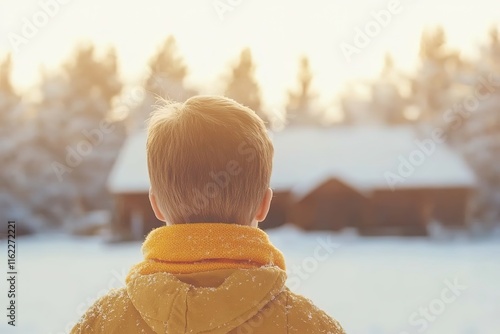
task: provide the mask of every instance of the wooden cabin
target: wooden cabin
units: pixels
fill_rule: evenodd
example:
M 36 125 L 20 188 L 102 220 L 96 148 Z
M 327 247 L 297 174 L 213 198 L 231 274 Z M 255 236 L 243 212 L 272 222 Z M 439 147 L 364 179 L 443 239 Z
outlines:
M 121 193 L 116 196 L 116 206 L 115 214 L 112 221 L 113 223 L 113 228 L 118 240 L 141 240 L 153 229 L 165 224 L 157 219 L 151 207 L 147 193 L 141 192 L 137 192 L 135 193 Z
M 434 152 L 419 166 L 414 166 L 411 175 L 403 177 L 400 183 L 390 185 L 384 175 L 388 172 L 398 174 L 399 163 L 419 148 L 414 142 L 426 133 L 421 130 L 417 131 L 409 126 L 387 127 L 345 127 L 332 128 L 306 128 L 296 127 L 270 134 L 275 148 L 271 186 L 275 192 L 268 218 L 261 224 L 261 228 L 273 228 L 290 222 L 306 230 L 339 230 L 345 228 L 354 228 L 367 235 L 426 235 L 428 223 L 436 221 L 446 226 L 465 228 L 468 222 L 468 204 L 470 195 L 475 186 L 474 175 L 463 159 L 444 144 L 436 144 Z M 129 136 L 108 180 L 109 189 L 116 195 L 117 203 L 114 222 L 114 230 L 124 238 L 142 239 L 153 228 L 162 224 L 154 216 L 148 200 L 149 182 L 146 158 L 146 133 L 140 132 Z
M 388 189 L 377 189 L 372 192 L 370 198 L 368 205 L 365 209 L 367 218 L 360 230 L 360 234 L 371 235 L 423 235 L 427 234 L 427 225 L 430 220 L 428 207 L 429 193 L 421 189 L 399 189 L 395 191 Z
M 446 226 L 466 228 L 468 221 L 468 204 L 471 193 L 475 186 L 475 177 L 463 158 L 444 144 L 435 143 L 434 151 L 420 165 L 410 166 L 413 170 L 410 176 L 404 175 L 399 183 L 391 185 L 385 176 L 388 171 L 398 175 L 399 164 L 407 164 L 409 157 L 419 149 L 418 142 L 427 139 L 425 129 L 415 129 L 409 126 L 387 127 L 342 127 L 326 129 L 306 128 L 292 128 L 273 135 L 273 143 L 275 147 L 275 157 L 272 183 L 279 185 L 280 189 L 290 189 L 293 203 L 286 221 L 306 229 L 328 229 L 357 228 L 362 235 L 426 235 L 429 223 L 436 222 Z
M 336 178 L 331 178 L 302 198 L 297 198 L 292 210 L 292 221 L 302 228 L 309 230 L 339 230 L 346 227 L 360 228 L 363 224 L 364 216 L 363 208 L 366 207 L 368 199 L 360 192 L 344 182 Z
M 145 132 L 136 132 L 128 137 L 115 163 L 108 180 L 108 188 L 115 196 L 115 210 L 113 214 L 112 224 L 113 236 L 117 241 L 124 240 L 142 240 L 153 228 L 161 226 L 163 223 L 157 220 L 151 207 L 148 196 L 149 192 L 149 177 L 147 168 L 146 141 L 147 137 Z
M 467 220 L 468 216 L 469 202 L 468 200 L 473 191 L 470 187 L 453 187 L 436 189 L 432 189 L 431 198 L 431 209 L 432 213 L 431 216 L 445 226 L 452 227 L 457 227 L 466 226 L 468 222 Z

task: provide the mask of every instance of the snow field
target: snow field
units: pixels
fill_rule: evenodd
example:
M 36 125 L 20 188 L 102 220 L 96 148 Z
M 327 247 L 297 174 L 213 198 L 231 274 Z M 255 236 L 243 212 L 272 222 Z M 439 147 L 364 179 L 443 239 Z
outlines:
M 288 286 L 293 290 L 313 300 L 315 304 L 340 321 L 348 333 L 373 334 L 500 334 L 500 240 L 496 238 L 478 240 L 470 239 L 447 241 L 424 238 L 363 238 L 348 234 L 337 235 L 326 232 L 305 233 L 288 226 L 269 231 L 271 241 L 285 253 L 289 275 Z M 18 315 L 16 328 L 7 325 L 7 317 L 0 324 L 0 333 L 47 334 L 66 334 L 87 307 L 110 288 L 121 286 L 130 267 L 141 259 L 140 242 L 113 245 L 105 244 L 98 238 L 80 238 L 57 235 L 41 235 L 18 239 Z M 1 290 L 6 290 L 6 280 L 1 280 L 0 288 L 2 304 L 6 305 L 6 296 Z M 0 249 L 6 249 L 6 243 L 1 241 Z

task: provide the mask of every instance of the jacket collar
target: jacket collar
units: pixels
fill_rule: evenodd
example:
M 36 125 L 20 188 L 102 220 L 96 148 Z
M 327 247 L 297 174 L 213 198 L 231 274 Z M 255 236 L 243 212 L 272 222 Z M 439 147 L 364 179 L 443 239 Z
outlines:
M 142 249 L 145 260 L 134 266 L 129 274 L 127 281 L 131 275 L 138 274 L 146 275 L 151 273 L 164 272 L 179 274 L 191 273 L 222 269 L 245 269 L 266 266 L 276 266 L 285 271 L 285 261 L 282 253 L 272 245 L 266 233 L 258 228 L 234 224 L 216 223 L 191 223 L 189 224 L 180 224 L 160 227 L 150 232 L 143 244 Z

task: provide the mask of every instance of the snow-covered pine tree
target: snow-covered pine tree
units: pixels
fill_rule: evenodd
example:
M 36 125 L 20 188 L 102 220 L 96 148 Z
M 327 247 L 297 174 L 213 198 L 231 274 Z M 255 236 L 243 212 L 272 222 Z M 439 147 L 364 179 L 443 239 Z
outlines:
M 255 111 L 257 115 L 267 123 L 269 120 L 267 114 L 262 109 L 261 91 L 258 83 L 255 77 L 255 66 L 250 48 L 244 48 L 241 53 L 238 61 L 232 69 L 225 91 L 225 95 L 250 108 Z
M 41 164 L 32 172 L 34 177 L 33 207 L 45 218 L 48 225 L 59 226 L 65 223 L 70 226 L 87 211 L 111 208 L 111 198 L 106 189 L 106 179 L 123 141 L 126 127 L 120 122 L 112 123 L 109 119 L 112 98 L 120 92 L 121 86 L 117 71 L 117 61 L 115 52 L 111 49 L 104 57 L 98 57 L 92 45 L 78 47 L 71 60 L 66 63 L 60 71 L 44 75 L 40 89 L 40 100 L 36 105 L 35 121 L 38 128 L 38 136 L 31 149 L 33 154 L 44 151 L 48 161 Z
M 17 93 L 14 89 L 11 82 L 11 77 L 12 63 L 10 55 L 0 61 L 0 160 L 1 164 L 0 173 L 0 219 L 3 223 L 9 220 L 16 220 L 19 235 L 25 232 L 33 231 L 37 229 L 37 219 L 33 216 L 28 200 L 29 190 L 28 188 L 29 184 L 22 161 L 23 153 L 29 144 L 32 134 L 31 129 L 26 121 L 26 104 Z M 4 223 L 1 228 L 5 227 Z
M 377 118 L 380 118 L 384 123 L 392 125 L 406 123 L 409 121 L 405 114 L 407 104 L 399 89 L 404 80 L 395 68 L 393 60 L 390 55 L 386 55 L 383 68 L 379 77 L 371 86 L 371 104 L 370 108 L 371 112 L 375 113 Z
M 192 96 L 196 95 L 197 91 L 186 86 L 185 79 L 188 73 L 188 68 L 182 56 L 180 55 L 176 40 L 173 36 L 169 36 L 154 55 L 149 62 L 147 77 L 142 89 L 142 101 L 139 102 L 137 107 L 132 111 L 130 128 L 132 132 L 138 129 L 144 129 L 146 121 L 158 100 L 161 99 L 183 102 Z
M 481 48 L 479 57 L 474 67 L 476 71 L 470 78 L 471 86 L 468 95 L 470 101 L 467 106 L 462 106 L 463 115 L 454 132 L 456 141 L 467 160 L 474 170 L 478 178 L 479 184 L 479 190 L 476 202 L 474 207 L 475 215 L 479 220 L 487 224 L 500 224 L 500 218 L 500 38 L 497 28 L 493 28 L 489 34 L 489 41 Z
M 8 172 L 5 165 L 14 160 L 19 138 L 16 134 L 16 128 L 20 125 L 22 109 L 21 106 L 21 100 L 14 90 L 10 79 L 12 67 L 11 55 L 7 55 L 5 58 L 0 60 L 0 138 L 2 139 L 0 143 L 0 152 L 2 164 L 2 169 L 0 169 L 2 173 L 2 177 L 0 181 L 0 188 L 8 182 L 8 178 L 3 175 Z
M 452 103 L 455 94 L 452 89 L 460 69 L 463 64 L 457 52 L 448 49 L 446 43 L 446 35 L 442 27 L 423 31 L 420 43 L 420 66 L 417 70 L 417 72 L 411 83 L 411 93 L 412 99 L 410 103 L 416 106 L 420 111 L 420 115 L 419 119 L 427 122 L 436 120 L 436 118 L 442 118 L 442 114 Z
M 311 125 L 315 126 L 324 124 L 324 116 L 317 107 L 316 102 L 317 94 L 311 88 L 313 76 L 310 66 L 309 59 L 305 56 L 300 58 L 298 77 L 298 86 L 297 90 L 288 92 L 288 102 L 286 108 L 287 125 Z

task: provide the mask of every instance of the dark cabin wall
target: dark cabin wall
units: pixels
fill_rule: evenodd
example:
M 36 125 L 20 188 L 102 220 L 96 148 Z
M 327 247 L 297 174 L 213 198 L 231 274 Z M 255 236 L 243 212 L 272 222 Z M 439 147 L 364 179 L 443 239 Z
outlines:
M 458 188 L 438 189 L 434 189 L 432 193 L 432 201 L 433 205 L 432 212 L 432 218 L 446 226 L 455 227 L 465 227 L 468 225 L 469 213 L 469 199 L 472 193 L 471 189 L 456 187 Z
M 365 220 L 361 229 L 361 234 L 387 234 L 410 235 L 426 235 L 426 227 L 430 217 L 429 202 L 425 192 L 420 190 L 410 190 L 398 189 L 394 191 L 388 189 L 384 190 L 376 190 L 372 192 L 370 199 L 366 208 Z
M 361 234 L 372 235 L 425 235 L 429 221 L 436 220 L 447 226 L 465 228 L 468 222 L 468 202 L 471 192 L 469 188 L 442 188 L 398 189 L 394 191 L 387 189 L 375 190 L 366 197 L 339 179 L 333 179 L 324 183 L 300 200 L 296 201 L 290 191 L 279 191 L 275 192 L 268 217 L 259 226 L 264 229 L 273 228 L 290 222 L 306 230 L 337 230 L 347 227 L 357 228 Z M 147 193 L 117 194 L 112 230 L 126 239 L 143 239 L 151 230 L 165 224 L 156 219 L 150 205 Z M 140 230 L 131 222 L 141 216 L 142 222 Z M 137 213 L 134 219 L 133 212 Z
M 469 215 L 468 214 L 468 205 L 471 192 L 471 189 L 458 187 L 442 188 L 429 188 L 386 190 L 377 190 L 373 192 L 368 210 L 369 212 L 365 230 L 401 230 L 396 234 L 411 235 L 427 235 L 427 225 L 434 220 L 439 222 L 446 226 L 463 228 L 467 227 Z
M 154 214 L 149 201 L 148 193 L 128 193 L 124 194 L 120 194 L 116 196 L 116 202 L 117 204 L 115 217 L 113 220 L 113 229 L 116 233 L 120 233 L 124 239 L 130 239 L 141 240 L 153 229 L 165 225 L 165 223 L 158 220 Z M 134 225 L 134 219 L 140 219 L 140 225 Z
M 305 229 L 330 230 L 338 230 L 347 227 L 358 227 L 362 225 L 363 219 L 363 212 L 367 199 L 353 188 L 338 179 L 333 179 L 324 183 L 299 201 L 294 205 L 293 214 L 293 222 Z
M 272 200 L 269 212 L 265 220 L 258 225 L 264 229 L 274 228 L 285 224 L 288 222 L 290 210 L 292 205 L 292 199 L 290 191 L 274 191 Z

